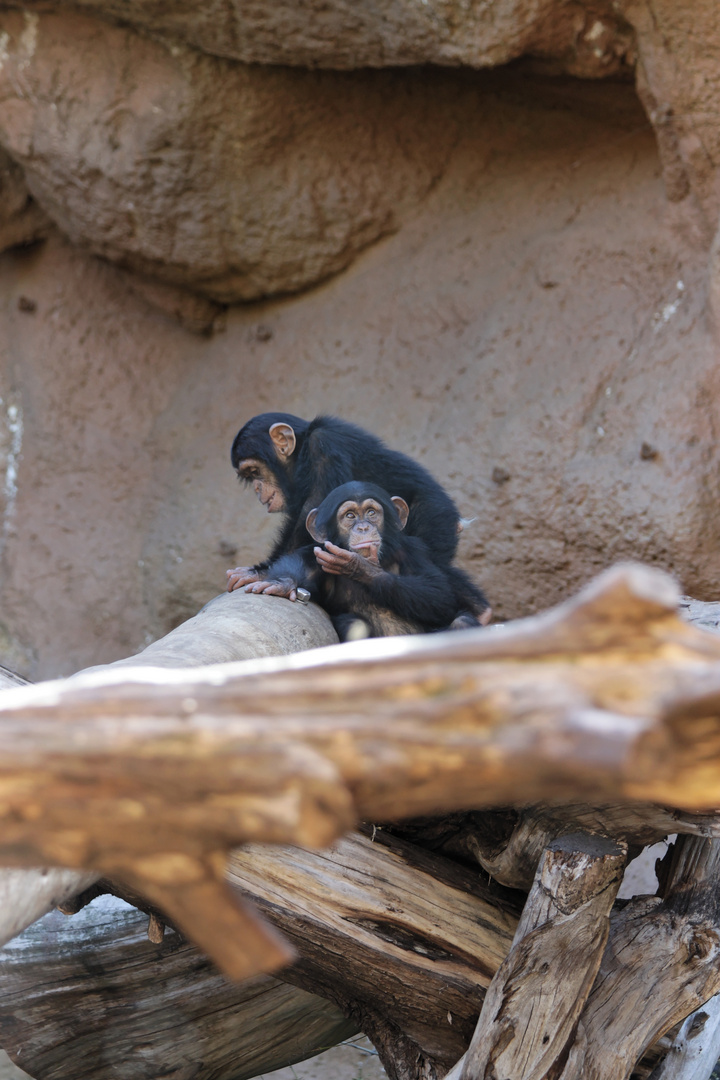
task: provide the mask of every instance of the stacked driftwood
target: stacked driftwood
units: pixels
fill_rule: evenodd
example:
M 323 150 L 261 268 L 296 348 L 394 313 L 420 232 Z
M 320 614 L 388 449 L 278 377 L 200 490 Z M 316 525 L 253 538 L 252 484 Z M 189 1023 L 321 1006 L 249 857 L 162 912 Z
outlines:
M 117 949 L 113 970 L 75 958 L 82 942 L 65 951 L 66 983 L 84 969 L 95 1012 L 86 1030 L 75 1022 L 75 1039 L 103 1032 L 114 1069 L 90 1049 L 82 1064 L 55 1051 L 70 1021 L 36 926 L 9 948 L 1 974 L 0 1041 L 36 1077 L 244 1077 L 270 1067 L 283 1015 L 323 1016 L 334 1035 L 360 1027 L 371 1035 L 392 1077 L 545 1078 L 614 1080 L 632 1075 L 699 1076 L 697 1047 L 712 1057 L 713 1011 L 696 1012 L 720 991 L 720 915 L 717 897 L 720 807 L 720 636 L 678 618 L 678 597 L 672 581 L 656 571 L 628 566 L 605 574 L 573 601 L 541 616 L 495 630 L 359 643 L 296 656 L 180 671 L 122 667 L 40 687 L 7 690 L 0 701 L 4 754 L 0 764 L 0 864 L 25 868 L 53 864 L 103 876 L 107 887 L 150 911 L 152 936 L 137 970 L 152 968 L 156 1000 L 164 1002 L 163 975 L 172 981 L 175 1007 L 200 1015 L 192 987 L 217 986 L 217 974 L 180 936 L 195 942 L 231 979 L 254 978 L 253 992 L 225 984 L 237 1017 L 264 992 L 297 992 L 239 1034 L 234 1064 L 225 1029 L 207 1051 L 207 1024 L 193 1046 L 147 1038 Z M 659 894 L 620 904 L 615 899 L 628 855 L 671 832 L 680 836 L 661 870 Z M 251 597 L 267 613 L 291 609 L 293 620 L 317 617 L 273 598 Z M 667 1054 L 675 1027 L 696 1013 Z M 711 622 L 715 612 L 705 606 L 690 615 Z M 55 913 L 45 935 L 58 934 Z

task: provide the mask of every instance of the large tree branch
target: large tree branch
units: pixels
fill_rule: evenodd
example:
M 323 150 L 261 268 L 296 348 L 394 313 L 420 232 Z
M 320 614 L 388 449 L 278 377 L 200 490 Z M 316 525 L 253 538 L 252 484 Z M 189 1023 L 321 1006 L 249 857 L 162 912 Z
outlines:
M 658 801 L 699 811 L 720 803 L 720 638 L 679 621 L 675 586 L 664 574 L 641 567 L 624 567 L 604 574 L 576 599 L 548 613 L 498 630 L 366 642 L 283 659 L 224 666 L 193 673 L 121 670 L 85 675 L 72 681 L 7 691 L 0 701 L 4 753 L 0 768 L 0 862 L 19 867 L 50 863 L 91 868 L 130 882 L 161 905 L 168 903 L 185 929 L 234 974 L 245 973 L 239 956 L 200 932 L 228 904 L 221 893 L 221 853 L 249 840 L 314 846 L 326 844 L 360 818 L 380 820 L 426 813 L 563 798 L 597 802 Z M 176 911 L 178 891 L 184 892 L 183 912 Z

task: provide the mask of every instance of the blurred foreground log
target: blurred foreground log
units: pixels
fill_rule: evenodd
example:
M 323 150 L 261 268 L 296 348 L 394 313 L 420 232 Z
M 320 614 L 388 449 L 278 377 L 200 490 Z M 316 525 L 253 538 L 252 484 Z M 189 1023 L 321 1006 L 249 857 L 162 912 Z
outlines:
M 123 668 L 92 673 L 71 680 L 6 691 L 0 700 L 4 753 L 0 768 L 0 862 L 17 866 L 56 864 L 92 869 L 126 882 L 156 903 L 235 978 L 275 967 L 288 956 L 281 943 L 247 910 L 239 915 L 221 886 L 227 850 L 248 840 L 322 847 L 361 819 L 380 820 L 478 807 L 583 797 L 584 802 L 655 801 L 699 811 L 720 802 L 720 638 L 679 621 L 675 586 L 662 572 L 626 566 L 606 573 L 575 599 L 546 614 L 493 630 L 364 642 L 311 654 L 184 672 Z
M 669 874 L 664 899 L 634 901 L 612 916 L 609 942 L 594 984 L 618 872 L 597 873 L 606 856 L 568 854 L 555 839 L 573 827 L 640 844 L 672 830 L 712 839 L 720 831 L 712 806 L 720 784 L 720 638 L 681 623 L 673 611 L 677 596 L 665 575 L 632 566 L 606 574 L 576 600 L 550 613 L 500 630 L 349 645 L 305 657 L 221 667 L 198 673 L 105 671 L 0 697 L 0 720 L 10 756 L 0 766 L 0 860 L 18 866 L 43 857 L 103 871 L 156 904 L 234 975 L 270 966 L 289 952 L 249 909 L 244 937 L 220 884 L 227 849 L 246 840 L 313 845 L 326 843 L 360 816 L 373 820 L 458 811 L 473 825 L 453 838 L 502 881 L 527 888 L 539 857 L 551 877 L 526 907 L 514 946 L 483 1009 L 475 1050 L 464 1059 L 466 1078 L 492 1077 L 496 1059 L 506 1080 L 542 1080 L 562 1066 L 562 1080 L 622 1080 L 656 1037 L 720 989 L 714 839 L 685 840 L 683 868 Z M 231 883 L 287 936 L 300 958 L 282 977 L 328 996 L 371 1035 L 395 1080 L 435 1080 L 465 1047 L 488 983 L 508 949 L 517 909 L 512 896 L 483 891 L 469 872 L 384 835 L 382 843 L 351 836 L 323 854 L 257 846 L 234 852 L 229 869 Z M 509 1029 L 525 1031 L 524 1039 L 506 1039 Z M 215 1076 L 198 1064 L 193 1076 Z M 501 815 L 479 808 L 509 806 Z
M 195 616 L 136 656 L 91 670 L 97 674 L 122 666 L 185 669 L 226 661 L 281 655 L 337 642 L 337 637 L 325 612 L 313 605 L 308 607 L 277 602 L 269 606 L 266 599 L 237 592 L 216 597 Z M 90 886 L 99 874 L 95 872 L 78 873 L 68 869 L 46 868 L 29 870 L 0 870 L 0 944 L 10 939 L 45 913 Z M 237 932 L 245 925 L 250 932 L 263 936 L 262 926 L 250 913 L 243 925 L 242 908 L 229 904 L 226 917 Z M 0 668 L 0 690 L 26 683 L 19 676 Z M 281 945 L 277 951 L 277 965 L 286 962 L 292 955 Z M 8 808 L 0 806 L 0 816 Z M 263 960 L 269 950 L 262 950 Z

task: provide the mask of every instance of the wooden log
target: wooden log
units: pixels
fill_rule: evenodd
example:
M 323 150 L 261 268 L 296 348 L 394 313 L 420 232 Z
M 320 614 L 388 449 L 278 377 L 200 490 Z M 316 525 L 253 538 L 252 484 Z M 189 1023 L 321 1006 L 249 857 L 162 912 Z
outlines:
M 651 1080 L 709 1080 L 715 1066 L 720 1056 L 720 995 L 716 995 L 684 1020 L 665 1058 L 651 1075 Z
M 473 1031 L 485 990 L 510 946 L 519 913 L 519 895 L 485 885 L 476 874 L 441 857 L 429 855 L 378 831 L 374 840 L 358 834 L 349 835 L 321 853 L 253 844 L 233 852 L 228 864 L 228 879 L 243 896 L 250 899 L 294 945 L 299 959 L 282 976 L 305 989 L 330 996 L 370 1034 L 390 1075 L 403 1075 L 409 1058 L 414 1068 L 422 1058 L 429 1068 L 449 1067 L 463 1051 Z
M 337 643 L 337 636 L 327 614 L 315 604 L 290 603 L 282 598 L 250 594 L 238 590 L 232 593 L 224 593 L 212 599 L 197 614 L 137 654 L 110 664 L 87 669 L 79 674 L 137 666 L 184 670 L 214 664 L 267 657 L 286 656 L 307 650 Z
M 608 937 L 610 912 L 621 881 L 627 853 L 625 845 L 586 834 L 573 834 L 557 839 L 544 851 L 509 953 L 490 984 L 462 1071 L 462 1080 L 543 1080 L 559 1071 L 582 1009 L 592 987 Z
M 65 683 L 7 691 L 0 703 L 4 753 L 0 766 L 0 862 L 23 866 L 49 862 L 94 869 L 131 882 L 162 905 L 161 891 L 187 887 L 184 927 L 192 934 L 222 908 L 218 854 L 248 840 L 322 846 L 361 817 L 374 820 L 484 806 L 581 797 L 604 802 L 653 798 L 695 809 L 720 803 L 720 637 L 680 622 L 675 613 L 677 591 L 666 575 L 637 566 L 608 572 L 570 604 L 503 629 L 356 643 L 301 656 L 185 672 L 123 669 L 87 675 Z M 221 965 L 231 956 L 224 933 L 212 948 Z M 229 971 L 242 971 L 239 954 L 233 953 Z M 192 883 L 202 886 L 190 901 Z
M 644 1051 L 664 1033 L 720 991 L 720 898 L 717 885 L 720 868 L 720 841 L 681 836 L 675 844 L 664 897 L 643 897 L 632 901 L 613 918 L 610 935 L 595 984 L 583 1011 L 561 1080 L 625 1080 Z
M 200 1080 L 244 1080 L 302 1060 L 356 1033 L 358 1028 L 331 1003 L 266 975 L 238 985 L 227 981 L 208 960 L 170 928 L 157 946 L 147 939 L 147 916 L 114 897 L 102 896 L 69 920 L 57 911 L 45 917 L 4 948 L 0 965 L 0 1043 L 20 1067 L 39 1080 L 132 1080 L 162 1076 Z
M 83 872 L 53 867 L 46 867 L 41 869 L 14 869 L 0 868 L 0 946 L 18 934 L 29 925 L 91 884 L 98 876 L 91 872 Z M 0 691 L 29 684 L 27 680 L 6 668 L 0 667 Z
M 650 804 L 628 803 L 600 806 L 571 802 L 560 804 L 536 804 L 520 809 L 508 808 L 491 811 L 473 811 L 440 817 L 414 819 L 391 826 L 393 832 L 411 842 L 466 862 L 474 860 L 498 882 L 510 888 L 530 891 L 542 853 L 552 840 L 563 833 L 584 832 L 621 840 L 636 854 L 644 847 L 655 843 L 674 833 L 709 837 L 720 836 L 720 815 L 694 814 Z
M 227 661 L 281 655 L 334 643 L 338 639 L 327 615 L 315 605 L 290 604 L 271 597 L 253 596 L 240 592 L 222 594 L 207 604 L 197 615 L 135 656 L 90 670 L 96 674 L 119 667 L 190 668 Z M 259 961 L 264 971 L 286 964 L 292 955 L 252 912 L 238 907 L 228 897 L 222 883 L 224 860 L 213 860 L 211 856 L 188 871 L 194 880 L 171 892 L 162 889 L 166 909 L 181 919 L 188 895 L 193 909 L 207 903 L 210 892 L 217 921 L 224 912 L 224 925 L 215 929 L 213 939 L 223 931 L 232 942 L 241 936 L 262 946 L 253 959 L 246 944 L 237 959 L 228 958 L 237 974 L 253 974 Z M 61 905 L 96 880 L 99 874 L 52 868 L 22 870 L 0 870 L 0 946 L 56 905 Z M 0 689 L 27 683 L 13 673 L 0 668 Z M 149 897 L 157 887 L 145 875 L 142 882 Z M 177 860 L 173 864 L 177 881 Z M 125 877 L 132 881 L 130 870 Z

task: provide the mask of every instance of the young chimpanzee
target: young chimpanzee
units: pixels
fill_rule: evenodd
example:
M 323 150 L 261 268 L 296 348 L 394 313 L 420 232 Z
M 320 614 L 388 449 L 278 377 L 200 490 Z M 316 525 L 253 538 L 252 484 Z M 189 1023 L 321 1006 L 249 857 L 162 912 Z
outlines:
M 337 487 L 306 518 L 306 527 L 318 546 L 307 545 L 281 557 L 268 568 L 268 580 L 246 585 L 247 592 L 265 592 L 295 599 L 298 588 L 308 589 L 310 596 L 329 612 L 341 640 L 433 631 L 479 624 L 459 608 L 455 590 L 446 572 L 433 563 L 423 540 L 403 533 L 410 511 L 404 498 L 390 495 L 375 484 L 353 481 Z
M 453 501 L 426 469 L 402 453 L 390 449 L 375 436 L 354 425 L 334 417 L 320 416 L 310 422 L 286 413 L 264 413 L 253 418 L 242 427 L 232 444 L 231 461 L 240 479 L 252 486 L 268 513 L 283 513 L 286 519 L 268 558 L 252 567 L 238 567 L 227 572 L 229 591 L 267 579 L 270 566 L 310 541 L 305 521 L 310 507 L 317 507 L 333 489 L 351 480 L 380 483 L 401 497 L 409 508 L 406 536 L 423 540 L 429 561 L 445 573 L 457 602 L 457 610 L 467 612 L 471 623 L 477 619 L 484 623 L 490 620 L 491 610 L 483 593 L 452 563 L 461 526 L 459 513 Z

